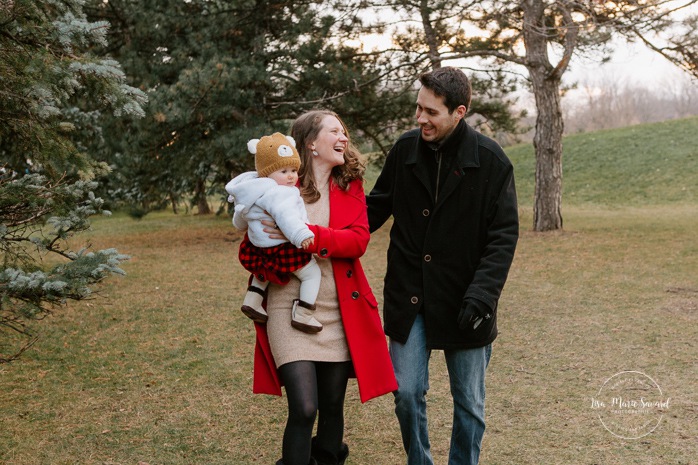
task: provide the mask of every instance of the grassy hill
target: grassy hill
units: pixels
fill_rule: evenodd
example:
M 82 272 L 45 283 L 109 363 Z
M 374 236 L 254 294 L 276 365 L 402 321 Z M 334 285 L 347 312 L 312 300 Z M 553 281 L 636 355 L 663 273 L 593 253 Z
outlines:
M 690 204 L 698 201 L 698 117 L 567 136 L 563 141 L 563 205 L 582 205 L 586 204 L 634 206 L 669 204 Z M 523 205 L 531 205 L 533 200 L 535 169 L 535 156 L 532 144 L 520 144 L 505 149 L 515 166 L 519 202 Z

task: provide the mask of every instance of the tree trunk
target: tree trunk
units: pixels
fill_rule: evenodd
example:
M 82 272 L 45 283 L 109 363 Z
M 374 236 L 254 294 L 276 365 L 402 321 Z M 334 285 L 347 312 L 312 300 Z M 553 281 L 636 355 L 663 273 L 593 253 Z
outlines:
M 203 215 L 207 215 L 212 213 L 212 212 L 207 200 L 205 180 L 199 179 L 197 182 L 195 194 L 196 203 L 197 203 L 198 214 Z
M 172 205 L 172 209 L 174 214 L 176 215 L 178 214 L 177 201 L 173 193 L 171 192 L 170 191 L 169 198 Z
M 212 213 L 210 206 L 207 201 L 206 197 L 204 196 L 200 196 L 198 200 L 197 206 L 198 210 L 198 214 L 203 215 L 207 215 Z
M 429 0 L 421 0 L 420 7 L 420 13 L 422 21 L 422 25 L 425 33 L 426 42 L 429 48 L 429 56 L 431 63 L 433 69 L 441 68 L 442 62 L 438 48 L 438 41 L 436 32 L 431 22 L 430 15 L 430 9 Z
M 536 159 L 533 231 L 546 231 L 562 229 L 563 221 L 561 212 L 562 192 L 562 137 L 564 128 L 561 107 L 559 81 L 543 78 L 535 78 L 535 73 L 531 73 L 538 114 L 537 113 L 535 132 L 533 143 Z
M 524 14 L 524 27 L 523 32 L 526 51 L 526 66 L 528 70 L 536 103 L 537 115 L 534 139 L 533 143 L 536 157 L 535 189 L 534 198 L 534 231 L 547 231 L 561 229 L 563 223 L 561 213 L 562 187 L 562 145 L 563 123 L 560 92 L 561 74 L 551 64 L 548 57 L 548 43 L 544 18 L 546 5 L 541 0 L 527 0 L 522 3 Z

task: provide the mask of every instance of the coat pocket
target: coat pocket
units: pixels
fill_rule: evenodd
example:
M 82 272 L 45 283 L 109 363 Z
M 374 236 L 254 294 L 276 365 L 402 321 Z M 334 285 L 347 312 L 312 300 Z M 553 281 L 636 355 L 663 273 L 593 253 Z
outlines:
M 370 291 L 364 293 L 364 297 L 369 305 L 373 308 L 377 310 L 378 308 L 378 303 L 372 291 L 368 290 Z

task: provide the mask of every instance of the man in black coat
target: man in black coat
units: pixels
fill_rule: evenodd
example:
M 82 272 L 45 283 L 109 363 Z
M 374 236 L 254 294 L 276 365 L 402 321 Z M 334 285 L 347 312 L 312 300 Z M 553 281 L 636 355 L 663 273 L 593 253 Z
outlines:
M 416 116 L 419 127 L 402 135 L 391 149 L 383 169 L 367 199 L 370 229 L 375 232 L 393 215 L 384 288 L 384 323 L 399 387 L 395 394 L 396 412 L 400 424 L 408 465 L 432 465 L 426 418 L 426 393 L 428 389 L 428 365 L 431 349 L 444 350 L 454 404 L 454 419 L 448 465 L 477 464 L 484 430 L 485 372 L 491 353 L 491 344 L 497 336 L 497 304 L 513 258 L 518 236 L 518 213 L 512 165 L 499 145 L 467 125 L 464 119 L 470 105 L 471 89 L 467 76 L 459 68 L 443 67 L 420 76 L 421 87 L 417 100 Z

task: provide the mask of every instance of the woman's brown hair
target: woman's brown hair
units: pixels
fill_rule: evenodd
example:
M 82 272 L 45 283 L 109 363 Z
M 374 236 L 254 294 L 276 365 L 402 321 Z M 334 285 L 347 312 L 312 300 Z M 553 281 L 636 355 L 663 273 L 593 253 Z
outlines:
M 359 151 L 353 145 L 347 127 L 340 117 L 335 112 L 328 110 L 311 110 L 299 116 L 294 122 L 291 129 L 291 135 L 294 139 L 301 159 L 301 166 L 299 172 L 301 194 L 308 203 L 313 203 L 319 200 L 320 196 L 311 166 L 312 158 L 309 147 L 317 138 L 322 128 L 322 122 L 326 116 L 333 116 L 340 122 L 348 139 L 347 147 L 344 153 L 344 165 L 335 166 L 332 170 L 331 177 L 335 184 L 342 189 L 347 189 L 352 180 L 363 180 L 365 169 L 365 164 Z

